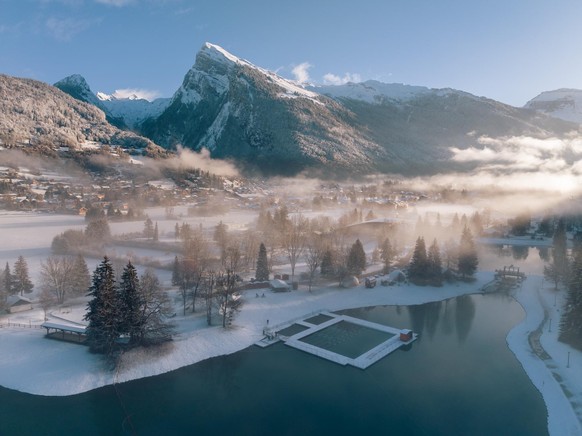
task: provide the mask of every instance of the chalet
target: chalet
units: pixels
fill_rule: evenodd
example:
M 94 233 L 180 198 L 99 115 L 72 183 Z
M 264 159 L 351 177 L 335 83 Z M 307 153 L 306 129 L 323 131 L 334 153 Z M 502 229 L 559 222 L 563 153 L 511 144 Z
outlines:
M 32 310 L 32 301 L 25 297 L 17 295 L 9 296 L 7 300 L 7 311 L 10 313 L 15 313 L 30 310 Z

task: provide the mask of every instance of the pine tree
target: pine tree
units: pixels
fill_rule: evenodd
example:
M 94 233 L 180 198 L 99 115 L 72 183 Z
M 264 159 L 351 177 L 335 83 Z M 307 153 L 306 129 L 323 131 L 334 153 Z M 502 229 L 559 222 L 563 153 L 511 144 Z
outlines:
M 358 238 L 352 246 L 349 252 L 347 260 L 347 269 L 350 274 L 357 275 L 361 274 L 365 270 L 366 266 L 366 255 L 361 242 Z
M 333 277 L 335 272 L 334 263 L 333 252 L 329 249 L 324 252 L 321 263 L 320 267 L 321 275 L 325 277 Z
M 123 271 L 119 288 L 120 311 L 119 328 L 120 333 L 129 335 L 129 344 L 134 346 L 141 336 L 142 326 L 142 315 L 143 304 L 139 289 L 139 281 L 136 269 L 129 261 Z
M 582 247 L 576 247 L 574 250 L 574 258 L 572 266 L 572 272 L 567 296 L 562 313 L 560 321 L 560 327 L 558 339 L 562 342 L 567 343 L 579 349 L 582 349 Z
M 91 287 L 89 289 L 89 295 L 93 298 L 88 302 L 87 312 L 84 318 L 88 323 L 86 331 L 88 343 L 92 352 L 107 354 L 108 356 L 112 356 L 115 349 L 115 343 L 120 334 L 119 323 L 120 318 L 119 313 L 119 300 L 117 290 L 115 284 L 115 274 L 111 263 L 106 256 L 104 259 L 97 267 L 93 274 Z
M 73 272 L 73 277 L 72 281 L 73 285 L 73 292 L 77 294 L 81 295 L 86 293 L 91 283 L 91 279 L 88 267 L 86 262 L 83 256 L 80 253 L 75 259 L 74 263 Z
M 414 283 L 423 284 L 428 274 L 428 260 L 425 242 L 423 237 L 418 237 L 415 246 L 414 250 L 408 269 L 408 276 L 410 280 Z
M 159 240 L 159 235 L 158 224 L 156 221 L 153 233 L 153 240 L 154 242 L 158 242 Z
M 147 216 L 144 222 L 143 236 L 146 238 L 152 238 L 154 234 L 154 228 L 153 223 L 149 216 Z
M 441 286 L 443 277 L 442 276 L 442 263 L 440 254 L 440 250 L 436 238 L 428 249 L 427 255 L 428 267 L 428 272 L 429 278 L 432 284 L 436 286 Z
M 14 289 L 14 287 L 15 289 L 13 276 L 10 269 L 9 264 L 7 261 L 6 264 L 3 274 L 3 287 L 4 291 L 7 295 L 11 295 L 15 293 Z
M 0 271 L 0 310 L 4 310 L 6 307 L 8 293 L 5 289 L 4 272 L 5 271 Z
M 22 255 L 20 255 L 14 265 L 13 284 L 13 291 L 15 294 L 20 293 L 21 296 L 25 293 L 31 293 L 34 287 L 29 277 L 28 268 L 27 262 Z
M 464 278 L 471 276 L 476 272 L 478 264 L 478 257 L 472 234 L 468 227 L 465 226 L 461 236 L 458 253 L 458 270 Z
M 174 286 L 178 286 L 181 284 L 182 280 L 182 264 L 179 259 L 178 256 L 175 256 L 172 272 L 171 283 Z
M 267 253 L 265 245 L 261 242 L 257 259 L 256 266 L 256 272 L 255 276 L 257 281 L 265 281 L 269 279 L 269 273 L 268 264 Z
M 175 226 L 175 239 L 179 239 L 180 237 L 180 227 L 178 223 L 176 223 Z
M 388 274 L 392 259 L 394 256 L 394 251 L 390 241 L 387 237 L 383 242 L 380 248 L 381 254 L 381 258 L 384 263 L 384 272 Z
M 560 280 L 564 283 L 568 283 L 568 270 L 567 247 L 566 229 L 564 219 L 560 217 L 553 238 L 553 262 L 555 270 Z

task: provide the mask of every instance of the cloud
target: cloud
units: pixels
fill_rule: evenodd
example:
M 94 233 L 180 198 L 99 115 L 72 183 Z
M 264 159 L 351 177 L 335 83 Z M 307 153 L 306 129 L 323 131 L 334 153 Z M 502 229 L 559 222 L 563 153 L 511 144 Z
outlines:
M 122 7 L 130 4 L 135 3 L 135 0 L 94 0 L 98 3 L 106 5 L 118 7 Z
M 356 83 L 363 81 L 360 75 L 356 73 L 346 73 L 343 77 L 330 73 L 328 73 L 323 76 L 324 84 L 329 85 L 343 85 L 349 82 Z
M 300 64 L 295 66 L 292 70 L 292 74 L 294 75 L 296 81 L 300 83 L 305 83 L 309 82 L 310 79 L 308 70 L 313 66 L 308 62 L 304 62 Z
M 49 33 L 57 40 L 66 42 L 71 40 L 76 35 L 86 30 L 98 22 L 98 20 L 78 19 L 71 18 L 61 19 L 51 17 L 46 20 L 45 25 Z
M 202 148 L 199 153 L 179 146 L 177 147 L 178 157 L 174 159 L 171 159 L 172 163 L 182 167 L 184 166 L 192 168 L 196 168 L 205 171 L 221 176 L 230 177 L 235 177 L 239 175 L 239 171 L 233 163 L 223 160 L 211 158 L 209 149 Z
M 453 155 L 453 161 L 475 166 L 470 175 L 456 174 L 438 177 L 438 183 L 456 185 L 461 184 L 468 189 L 481 189 L 486 188 L 506 191 L 533 192 L 531 191 L 544 192 L 550 195 L 566 196 L 582 194 L 582 138 L 575 136 L 563 138 L 536 138 L 524 136 L 514 137 L 480 137 L 477 141 L 484 148 L 474 147 L 465 149 L 449 148 Z
M 111 95 L 118 99 L 143 99 L 151 101 L 161 96 L 158 91 L 152 90 L 133 88 L 126 88 L 122 89 L 118 89 Z

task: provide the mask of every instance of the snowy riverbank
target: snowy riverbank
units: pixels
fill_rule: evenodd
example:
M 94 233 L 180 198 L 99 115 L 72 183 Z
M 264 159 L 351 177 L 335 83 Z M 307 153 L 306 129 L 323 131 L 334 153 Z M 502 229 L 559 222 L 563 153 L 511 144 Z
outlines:
M 262 337 L 262 331 L 268 320 L 271 326 L 288 321 L 318 310 L 334 310 L 379 305 L 410 305 L 442 300 L 475 292 L 492 279 L 492 273 L 479 273 L 475 283 L 462 283 L 435 289 L 410 285 L 366 289 L 362 286 L 351 289 L 340 289 L 333 287 L 317 289 L 311 294 L 304 290 L 282 293 L 267 292 L 265 298 L 255 298 L 255 291 L 247 291 L 242 312 L 237 316 L 233 328 L 226 330 L 220 327 L 206 328 L 203 316 L 178 318 L 177 323 L 179 333 L 174 341 L 162 350 L 146 351 L 135 350 L 126 354 L 118 372 L 114 374 L 108 371 L 100 357 L 90 354 L 84 346 L 44 339 L 44 330 L 8 328 L 0 329 L 0 385 L 32 394 L 55 396 L 72 395 L 117 382 L 122 382 L 160 374 L 216 356 L 236 352 L 251 345 Z M 582 412 L 573 409 L 571 402 L 582 403 L 582 355 L 557 342 L 557 311 L 562 305 L 549 285 L 541 289 L 542 277 L 530 275 L 515 296 L 526 311 L 526 318 L 509 333 L 507 340 L 510 348 L 518 358 L 534 384 L 542 394 L 548 408 L 548 427 L 551 435 L 569 435 L 582 434 L 582 429 L 578 417 Z M 542 360 L 533 352 L 528 340 L 531 333 L 542 324 L 543 333 L 540 342 L 552 359 Z M 74 321 L 82 315 L 82 310 L 73 310 L 65 316 Z M 554 320 L 552 331 L 548 332 L 550 317 Z M 569 369 L 566 360 L 567 351 L 571 351 Z M 542 303 L 546 305 L 548 313 L 545 321 Z M 563 392 L 568 389 L 570 400 Z M 155 356 L 147 355 L 154 351 Z

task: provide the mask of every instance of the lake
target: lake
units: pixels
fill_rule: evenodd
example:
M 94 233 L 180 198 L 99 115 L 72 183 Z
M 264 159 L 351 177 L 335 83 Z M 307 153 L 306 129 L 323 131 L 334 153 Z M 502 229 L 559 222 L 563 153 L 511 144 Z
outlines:
M 400 349 L 365 370 L 342 366 L 286 346 L 282 343 L 263 349 L 254 346 L 231 355 L 214 358 L 159 376 L 138 380 L 69 397 L 42 397 L 0 388 L 0 435 L 107 435 L 128 434 L 151 435 L 185 434 L 204 435 L 314 435 L 338 434 L 451 435 L 547 435 L 546 409 L 541 397 L 507 346 L 505 338 L 509 330 L 524 318 L 522 307 L 510 298 L 502 295 L 475 295 L 415 306 L 383 306 L 342 311 L 348 315 L 400 328 L 411 328 L 421 336 L 407 351 Z

